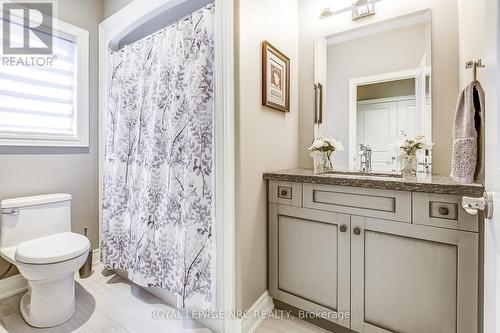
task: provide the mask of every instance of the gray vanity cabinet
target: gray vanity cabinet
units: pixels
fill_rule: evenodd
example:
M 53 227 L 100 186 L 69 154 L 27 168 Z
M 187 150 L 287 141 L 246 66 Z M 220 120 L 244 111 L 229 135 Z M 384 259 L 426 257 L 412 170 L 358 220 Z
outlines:
M 271 296 L 309 312 L 326 313 L 330 314 L 328 319 L 349 328 L 349 320 L 338 321 L 335 314 L 338 310 L 343 313 L 349 312 L 350 306 L 350 215 L 341 214 L 271 203 L 269 207 L 270 257 L 270 279 L 269 291 Z
M 474 233 L 407 224 L 356 216 L 351 216 L 351 232 L 351 329 L 364 333 L 382 333 L 399 332 L 422 333 L 468 333 L 477 331 L 477 298 L 478 278 L 477 274 L 478 260 L 478 235 Z
M 322 315 L 326 319 L 361 333 L 477 333 L 478 321 L 478 250 L 479 246 L 478 217 L 465 214 L 460 204 L 461 196 L 418 192 L 269 180 L 269 292 L 272 297 L 308 312 Z M 338 312 L 351 314 L 349 319 L 338 320 Z

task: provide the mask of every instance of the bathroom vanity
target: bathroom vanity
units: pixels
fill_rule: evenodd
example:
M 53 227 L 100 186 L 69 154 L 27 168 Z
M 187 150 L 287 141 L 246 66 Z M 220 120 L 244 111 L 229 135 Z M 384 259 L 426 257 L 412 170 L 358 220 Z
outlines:
M 314 175 L 311 170 L 294 169 L 263 174 L 268 183 L 269 260 L 269 293 L 275 299 L 361 333 L 417 332 L 464 333 L 478 332 L 479 276 L 479 237 L 481 214 L 471 216 L 461 206 L 462 197 L 481 197 L 485 190 L 480 184 L 462 185 L 454 183 L 447 177 L 436 176 L 422 181 L 407 181 L 397 177 L 355 174 L 336 174 Z

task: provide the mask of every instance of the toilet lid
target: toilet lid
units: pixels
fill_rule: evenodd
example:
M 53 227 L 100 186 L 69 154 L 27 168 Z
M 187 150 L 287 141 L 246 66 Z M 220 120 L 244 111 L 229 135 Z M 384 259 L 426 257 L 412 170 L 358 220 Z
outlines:
M 70 232 L 65 232 L 31 240 L 20 243 L 17 247 L 15 255 L 15 260 L 23 263 L 32 264 L 45 264 L 61 262 L 75 258 L 87 252 L 90 248 L 90 243 L 87 237 L 82 235 Z

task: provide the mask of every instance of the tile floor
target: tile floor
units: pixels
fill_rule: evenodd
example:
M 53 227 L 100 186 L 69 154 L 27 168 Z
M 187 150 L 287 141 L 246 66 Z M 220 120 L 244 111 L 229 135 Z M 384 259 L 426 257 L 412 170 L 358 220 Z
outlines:
M 85 333 L 160 333 L 164 332 L 173 333 L 207 333 L 211 331 L 193 320 L 183 319 L 153 320 L 151 315 L 155 311 L 175 311 L 172 307 L 168 306 L 160 299 L 112 272 L 97 266 L 93 275 L 87 279 L 78 279 L 76 284 L 77 312 L 71 320 L 57 327 L 46 329 L 36 329 L 27 325 L 21 317 L 18 306 L 21 295 L 17 295 L 0 301 L 0 333 L 68 333 L 72 332 Z M 321 333 L 328 332 L 296 318 L 270 318 L 263 323 L 256 333 Z

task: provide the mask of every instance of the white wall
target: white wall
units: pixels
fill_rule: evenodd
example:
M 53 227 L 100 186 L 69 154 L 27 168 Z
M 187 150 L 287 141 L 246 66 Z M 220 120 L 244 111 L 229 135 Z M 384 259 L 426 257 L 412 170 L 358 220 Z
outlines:
M 262 178 L 263 172 L 298 167 L 298 51 L 297 0 L 237 0 L 236 5 L 236 110 L 236 192 L 237 296 L 237 308 L 248 309 L 268 289 L 267 278 L 267 223 L 266 184 Z M 279 49 L 291 59 L 291 109 L 288 114 L 261 106 L 261 43 L 265 39 Z
M 433 128 L 434 153 L 433 168 L 435 174 L 449 174 L 451 159 L 452 127 L 457 97 L 459 90 L 459 65 L 458 0 L 384 0 L 377 3 L 377 14 L 371 17 L 352 22 L 350 12 L 325 19 L 319 19 L 319 14 L 322 8 L 327 4 L 337 7 L 348 5 L 350 1 L 299 0 L 299 47 L 300 69 L 299 80 L 300 84 L 299 157 L 301 167 L 312 167 L 311 159 L 306 149 L 310 145 L 313 135 L 313 109 L 314 105 L 313 76 L 313 40 L 318 36 L 323 36 L 348 30 L 357 27 L 429 8 L 432 12 L 432 49 L 433 71 L 433 124 L 440 124 Z
M 343 142 L 346 151 L 335 153 L 335 165 L 342 168 L 349 168 L 349 80 L 355 78 L 410 69 L 418 68 L 425 53 L 425 24 L 420 24 L 367 36 L 336 44 L 327 47 L 327 81 L 325 93 L 326 103 L 323 112 L 323 123 L 321 127 L 321 132 Z

